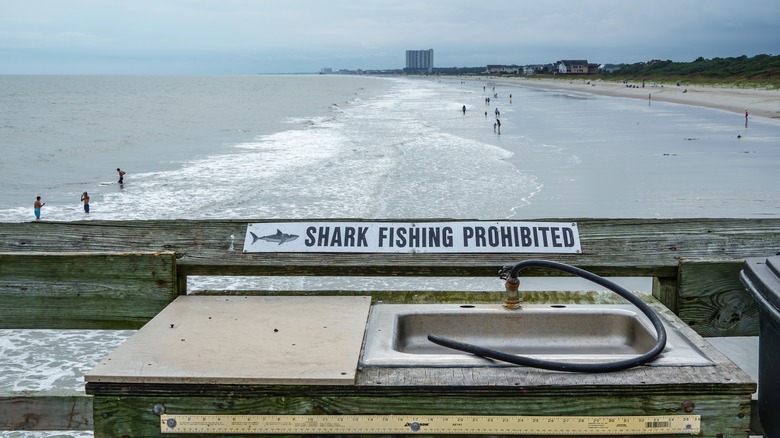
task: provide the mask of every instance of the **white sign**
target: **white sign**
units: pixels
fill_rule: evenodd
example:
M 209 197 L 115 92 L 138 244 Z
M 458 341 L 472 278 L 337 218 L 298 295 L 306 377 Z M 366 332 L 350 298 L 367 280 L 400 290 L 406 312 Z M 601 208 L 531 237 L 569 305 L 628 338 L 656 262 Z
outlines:
M 244 245 L 244 252 L 316 252 L 339 253 L 575 253 L 581 252 L 577 223 L 534 222 L 503 222 L 472 221 L 468 222 L 417 222 L 413 223 L 389 222 L 273 222 L 248 224 Z

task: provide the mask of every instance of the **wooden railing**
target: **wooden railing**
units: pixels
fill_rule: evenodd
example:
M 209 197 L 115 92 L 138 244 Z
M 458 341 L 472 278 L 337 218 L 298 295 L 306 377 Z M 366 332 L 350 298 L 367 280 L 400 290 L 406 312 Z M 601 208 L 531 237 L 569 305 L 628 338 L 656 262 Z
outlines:
M 261 221 L 214 220 L 205 221 L 111 221 L 2 223 L 0 230 L 0 328 L 96 328 L 119 329 L 140 327 L 179 294 L 186 294 L 188 275 L 246 276 L 385 276 L 494 277 L 501 266 L 540 256 L 525 254 L 380 254 L 244 253 L 242 246 L 247 224 Z M 757 335 L 757 307 L 737 278 L 746 257 L 770 256 L 780 252 L 780 219 L 556 219 L 560 222 L 577 222 L 583 251 L 578 254 L 555 254 L 542 257 L 577 266 L 603 276 L 653 277 L 653 295 L 703 336 Z M 536 271 L 526 275 L 542 276 L 557 275 L 553 272 Z M 235 236 L 234 251 L 229 251 L 231 236 Z
M 583 252 L 576 254 L 535 255 L 515 253 L 467 254 L 356 254 L 244 253 L 242 245 L 247 225 L 262 220 L 230 220 L 112 221 L 0 223 L 0 329 L 49 329 L 138 329 L 179 295 L 187 293 L 187 276 L 378 276 L 495 277 L 499 267 L 530 258 L 544 258 L 571 264 L 604 276 L 653 277 L 653 295 L 702 336 L 756 336 L 758 325 L 758 308 L 737 277 L 746 258 L 770 256 L 780 253 L 780 219 L 555 219 L 559 222 L 577 222 Z M 83 393 L 57 391 L 28 394 L 0 389 L 0 429 L 59 429 L 90 428 L 92 400 Z M 401 291 L 360 291 L 376 297 L 393 296 L 395 301 L 440 299 L 434 293 Z M 477 300 L 488 295 L 447 290 L 446 299 Z M 527 275 L 548 276 L 555 272 L 535 271 Z M 268 291 L 241 291 L 248 294 L 262 294 Z M 234 250 L 230 252 L 231 236 L 235 236 Z M 288 291 L 292 294 L 313 293 Z

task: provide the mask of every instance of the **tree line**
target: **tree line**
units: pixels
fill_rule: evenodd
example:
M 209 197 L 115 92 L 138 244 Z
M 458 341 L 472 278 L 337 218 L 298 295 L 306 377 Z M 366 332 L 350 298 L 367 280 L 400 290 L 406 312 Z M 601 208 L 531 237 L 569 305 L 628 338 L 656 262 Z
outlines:
M 780 68 L 780 55 L 761 54 L 752 57 L 742 56 L 738 57 L 705 59 L 700 57 L 691 62 L 676 62 L 669 60 L 653 60 L 646 62 L 623 65 L 608 76 L 613 77 L 623 77 L 636 80 L 672 79 L 690 82 L 724 82 L 780 85 L 780 78 L 777 73 Z

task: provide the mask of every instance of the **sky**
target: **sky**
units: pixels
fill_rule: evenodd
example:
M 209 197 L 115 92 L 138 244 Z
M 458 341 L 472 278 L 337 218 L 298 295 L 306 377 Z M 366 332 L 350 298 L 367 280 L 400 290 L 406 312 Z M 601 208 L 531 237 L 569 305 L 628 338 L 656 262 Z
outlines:
M 247 74 L 319 72 L 321 68 L 346 69 L 397 69 L 405 67 L 405 50 L 434 49 L 434 67 L 473 67 L 491 64 L 547 64 L 563 59 L 587 60 L 592 63 L 634 63 L 655 59 L 681 61 L 780 53 L 780 1 L 774 0 L 531 0 L 253 0 L 0 0 L 0 74 Z

